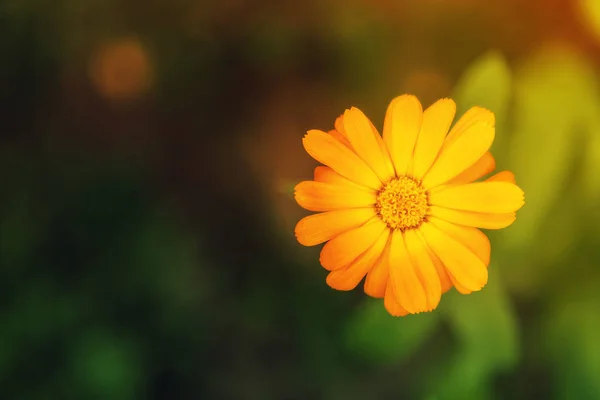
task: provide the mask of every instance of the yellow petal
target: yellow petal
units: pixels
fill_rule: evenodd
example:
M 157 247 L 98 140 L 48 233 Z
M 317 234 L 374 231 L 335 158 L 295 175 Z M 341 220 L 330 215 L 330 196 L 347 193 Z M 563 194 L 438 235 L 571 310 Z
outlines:
M 488 237 L 482 232 L 475 228 L 461 226 L 445 222 L 436 218 L 430 218 L 430 221 L 439 229 L 450 235 L 464 245 L 470 250 L 487 266 L 489 266 L 491 251 L 491 245 Z M 470 294 L 472 291 L 460 284 L 451 274 L 450 277 L 458 291 L 463 294 Z
M 488 237 L 483 232 L 476 228 L 457 225 L 439 219 L 434 217 L 430 217 L 429 221 L 436 227 L 456 240 L 460 242 L 470 250 L 488 267 L 490 261 L 491 245 Z
M 346 267 L 334 270 L 329 273 L 326 280 L 327 284 L 334 289 L 346 291 L 354 289 L 371 269 L 376 261 L 381 257 L 389 236 L 389 230 L 385 230 L 379 237 L 372 246 L 368 249 L 354 261 Z
M 422 106 L 416 97 L 411 95 L 403 95 L 392 100 L 387 110 L 384 122 L 384 129 L 383 138 L 388 149 L 395 168 L 397 176 L 406 175 L 410 162 L 411 162 L 415 144 L 420 130 L 422 119 Z
M 355 260 L 372 245 L 388 227 L 378 218 L 374 218 L 362 226 L 343 233 L 333 238 L 325 244 L 321 252 L 320 257 L 321 265 L 328 270 L 333 270 L 345 267 Z
M 374 208 L 371 207 L 367 208 L 357 208 L 332 211 L 310 215 L 300 220 L 295 227 L 295 234 L 298 242 L 306 246 L 314 246 L 329 240 L 333 237 L 349 230 L 360 226 L 376 215 Z
M 331 130 L 327 133 L 344 145 L 353 151 L 355 151 L 354 150 L 351 144 L 345 136 L 338 131 L 336 130 Z
M 367 275 L 364 286 L 364 290 L 367 295 L 377 298 L 383 298 L 385 294 L 389 275 L 389 261 L 390 241 L 389 239 L 391 235 L 388 235 L 388 240 L 385 248 L 384 248 L 382 256 L 377 261 Z
M 391 162 L 385 160 L 390 158 L 388 154 L 385 150 L 384 146 L 380 146 L 381 138 L 378 132 L 373 130 L 373 126 L 368 118 L 358 109 L 353 106 L 350 110 L 346 110 L 343 117 L 343 123 L 347 137 L 358 155 L 367 163 L 376 174 L 382 182 L 386 182 L 394 176 L 394 171 L 391 167 Z
M 427 299 L 425 291 L 407 251 L 404 234 L 399 230 L 394 231 L 391 239 L 389 260 L 390 268 L 390 282 L 397 296 L 398 301 L 402 307 L 410 313 L 416 313 L 428 310 Z
M 312 130 L 307 133 L 303 139 L 303 144 L 307 152 L 316 160 L 330 167 L 339 174 L 352 181 L 371 188 L 377 190 L 381 187 L 381 182 L 377 176 L 365 162 L 353 151 L 344 145 L 338 140 L 324 132 L 316 130 Z
M 444 146 L 449 145 L 469 127 L 478 123 L 482 122 L 492 127 L 495 127 L 495 115 L 490 111 L 480 107 L 472 107 L 460 118 L 451 130 L 446 139 Z
M 369 121 L 371 126 L 372 131 L 376 138 L 379 146 L 380 147 L 380 151 L 383 156 L 383 160 L 390 179 L 396 176 L 395 169 L 389 152 L 387 146 L 379 132 L 375 126 Z
M 346 134 L 345 129 L 343 123 L 343 115 L 341 115 L 337 118 L 336 119 L 334 125 L 336 131 L 337 131 L 346 138 Z
M 413 229 L 405 231 L 405 238 L 407 250 L 411 261 L 415 268 L 415 270 L 423 288 L 427 299 L 427 306 L 426 311 L 431 311 L 437 307 L 441 298 L 442 290 L 440 279 L 432 260 L 427 251 L 427 245 L 417 231 Z
M 516 184 L 515 176 L 512 172 L 508 171 L 502 171 L 485 180 L 489 182 L 495 181 L 504 182 L 508 182 L 514 184 Z
M 501 229 L 511 225 L 516 219 L 516 213 L 484 213 L 460 210 L 456 210 L 443 207 L 434 206 L 430 206 L 429 211 L 429 215 L 442 219 L 449 222 L 466 226 L 488 229 Z
M 448 271 L 456 280 L 459 283 L 467 289 L 473 291 L 478 291 L 487 283 L 488 275 L 487 268 L 483 261 L 476 256 L 471 250 L 464 245 L 436 227 L 428 221 L 421 225 L 420 229 L 428 244 L 445 266 Z
M 318 182 L 329 183 L 339 185 L 347 185 L 356 188 L 361 188 L 367 191 L 371 192 L 374 190 L 355 183 L 345 178 L 333 170 L 329 167 L 325 166 L 317 166 L 314 170 L 314 176 L 313 180 Z
M 398 317 L 405 316 L 410 313 L 402 307 L 398 301 L 398 297 L 390 281 L 386 286 L 385 290 L 384 305 L 385 309 L 393 316 Z
M 442 294 L 446 292 L 454 286 L 454 284 L 448 272 L 443 264 L 439 258 L 427 244 L 426 249 L 429 256 L 433 263 L 438 274 L 439 279 L 441 284 Z
M 357 208 L 373 206 L 376 201 L 376 196 L 375 192 L 369 192 L 351 187 L 333 184 L 311 181 L 304 181 L 295 186 L 295 199 L 300 206 L 311 211 L 329 211 L 347 208 Z
M 467 127 L 451 144 L 444 146 L 434 163 L 423 179 L 423 186 L 428 189 L 444 183 L 455 177 L 477 162 L 486 152 L 490 147 L 494 139 L 494 128 L 482 122 Z
M 429 107 L 424 111 L 422 123 L 415 147 L 412 171 L 413 178 L 421 180 L 433 163 L 441 149 L 455 114 L 456 110 L 456 105 L 452 99 L 441 99 Z
M 470 183 L 492 172 L 496 167 L 495 159 L 492 154 L 488 151 L 477 161 L 470 167 L 446 183 L 449 184 L 461 184 Z
M 449 274 L 451 281 L 454 286 L 459 293 L 464 294 L 470 294 L 473 292 L 462 285 L 450 274 Z
M 454 286 L 458 292 L 462 294 L 469 294 L 473 292 L 467 289 L 458 282 L 447 270 L 437 255 L 428 247 L 432 259 L 440 276 L 440 280 L 442 284 L 442 292 L 445 293 Z
M 348 186 L 352 188 L 362 190 L 371 193 L 373 192 L 373 190 L 364 186 L 360 185 L 345 178 L 340 175 L 327 166 L 317 166 L 314 171 L 314 181 L 333 184 L 343 186 Z
M 453 209 L 487 213 L 511 213 L 516 211 L 522 207 L 524 203 L 523 191 L 517 186 L 511 183 L 505 182 L 489 182 L 478 182 L 462 185 L 458 185 L 446 186 L 437 190 L 430 192 L 429 199 L 431 205 L 439 206 Z
M 352 182 L 338 174 L 330 168 L 326 166 L 317 166 L 314 170 L 314 181 L 323 182 L 323 183 L 342 184 L 352 183 Z

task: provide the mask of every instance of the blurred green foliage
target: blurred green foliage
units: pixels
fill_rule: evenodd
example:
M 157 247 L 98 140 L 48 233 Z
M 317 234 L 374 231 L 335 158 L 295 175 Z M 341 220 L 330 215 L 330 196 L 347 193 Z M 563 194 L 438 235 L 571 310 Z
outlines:
M 376 363 L 391 362 L 411 356 L 432 334 L 438 322 L 438 315 L 434 313 L 425 314 L 418 318 L 407 318 L 400 320 L 390 316 L 379 301 L 369 299 L 356 311 L 348 325 L 344 340 L 349 350 L 364 358 Z
M 564 193 L 573 172 L 573 164 L 577 146 L 581 146 L 581 137 L 589 122 L 589 118 L 596 102 L 596 85 L 594 73 L 586 62 L 575 54 L 559 49 L 551 49 L 536 55 L 519 69 L 517 76 L 514 111 L 514 132 L 510 147 L 510 168 L 519 172 L 519 183 L 528 194 L 533 192 L 534 196 L 528 196 L 528 206 L 520 216 L 521 227 L 510 235 L 514 244 L 530 242 L 539 231 L 540 222 L 548 213 L 551 207 Z

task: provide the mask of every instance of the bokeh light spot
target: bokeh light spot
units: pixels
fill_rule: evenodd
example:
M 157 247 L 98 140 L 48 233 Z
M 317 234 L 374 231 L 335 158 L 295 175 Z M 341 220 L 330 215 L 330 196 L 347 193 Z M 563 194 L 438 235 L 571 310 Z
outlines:
M 596 0 L 579 0 L 579 15 L 582 22 L 585 27 L 594 35 L 597 40 L 600 40 L 600 1 Z
M 139 40 L 127 38 L 109 42 L 99 47 L 93 54 L 90 65 L 90 76 L 93 83 L 98 92 L 107 99 L 115 101 L 128 101 L 137 99 L 146 93 L 151 88 L 153 81 L 153 67 L 147 51 Z

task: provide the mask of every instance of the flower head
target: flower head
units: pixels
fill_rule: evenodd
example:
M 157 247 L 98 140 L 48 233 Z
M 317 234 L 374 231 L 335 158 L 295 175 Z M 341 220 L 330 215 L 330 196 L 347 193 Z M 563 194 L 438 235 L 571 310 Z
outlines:
M 439 100 L 424 111 L 418 99 L 410 94 L 393 99 L 386 113 L 382 136 L 361 111 L 352 107 L 335 121 L 335 129 L 328 132 L 311 129 L 303 139 L 304 148 L 316 160 L 325 165 L 316 167 L 313 180 L 299 183 L 295 189 L 295 198 L 299 205 L 308 210 L 318 212 L 299 221 L 294 231 L 300 244 L 311 246 L 327 242 L 322 249 L 320 259 L 322 266 L 329 271 L 326 282 L 336 290 L 353 290 L 365 277 L 364 290 L 370 296 L 384 299 L 384 305 L 390 314 L 397 316 L 430 311 L 436 308 L 443 293 L 453 287 L 465 294 L 480 290 L 487 282 L 491 248 L 487 236 L 477 228 L 501 229 L 515 222 L 515 212 L 524 205 L 524 196 L 510 171 L 500 172 L 482 181 L 478 181 L 495 169 L 495 161 L 489 150 L 495 135 L 493 112 L 474 106 L 450 129 L 456 110 L 456 104 L 450 99 Z

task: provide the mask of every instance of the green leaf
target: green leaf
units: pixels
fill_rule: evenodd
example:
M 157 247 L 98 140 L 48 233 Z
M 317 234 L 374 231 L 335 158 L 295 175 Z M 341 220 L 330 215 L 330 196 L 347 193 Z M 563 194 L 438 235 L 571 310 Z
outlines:
M 382 300 L 368 299 L 350 321 L 345 331 L 345 343 L 349 350 L 375 362 L 388 362 L 401 360 L 409 356 L 414 352 L 430 337 L 438 323 L 438 313 L 434 312 L 408 316 L 400 318 L 391 316 L 385 309 Z
M 497 120 L 504 121 L 510 98 L 511 90 L 511 72 L 503 56 L 499 52 L 493 51 L 483 55 L 472 64 L 464 73 L 457 84 L 454 90 L 454 97 L 458 105 L 457 115 L 461 115 L 470 108 L 474 106 L 478 106 L 486 108 L 495 113 Z
M 487 398 L 486 391 L 495 372 L 511 369 L 518 362 L 519 353 L 518 327 L 513 307 L 502 285 L 494 271 L 495 266 L 491 266 L 489 283 L 483 290 L 466 296 L 453 292 L 446 294 L 440 308 L 458 339 L 459 345 L 458 352 L 455 358 L 433 378 L 430 395 L 435 395 L 441 399 L 466 398 Z
M 600 300 L 597 289 L 598 281 L 583 286 L 579 285 L 564 293 L 550 309 L 549 317 L 545 326 L 539 331 L 544 333 L 542 340 L 544 353 L 548 358 L 549 363 L 554 369 L 555 384 L 557 391 L 557 398 L 596 399 L 600 398 L 600 380 L 597 379 L 600 374 L 600 322 L 597 311 L 600 307 Z
M 587 61 L 569 50 L 558 48 L 549 48 L 535 55 L 522 66 L 515 74 L 514 122 L 515 130 L 510 146 L 509 169 L 515 173 L 517 181 L 524 191 L 526 203 L 523 209 L 519 211 L 517 223 L 505 232 L 505 244 L 512 248 L 528 247 L 539 231 L 540 221 L 547 216 L 552 206 L 563 193 L 574 161 L 576 136 L 584 128 L 585 118 L 589 113 L 593 103 L 595 80 L 593 72 Z
M 485 364 L 489 370 L 511 367 L 518 359 L 518 338 L 517 325 L 512 304 L 499 278 L 496 266 L 492 265 L 489 282 L 483 290 L 466 296 L 454 293 L 445 299 L 445 305 L 442 309 L 462 344 L 465 352 L 473 354 L 480 360 L 479 364 Z
M 600 114 L 600 101 L 598 104 L 598 111 L 591 117 L 587 132 L 587 141 L 585 151 L 583 173 L 583 190 L 584 202 L 591 208 L 596 209 L 600 201 Z
M 463 115 L 469 108 L 476 106 L 487 108 L 495 114 L 496 124 L 496 136 L 492 149 L 496 158 L 500 155 L 505 153 L 507 138 L 505 126 L 512 90 L 512 74 L 508 65 L 502 54 L 496 51 L 490 51 L 479 58 L 465 71 L 455 87 L 453 96 L 457 103 L 457 116 Z

